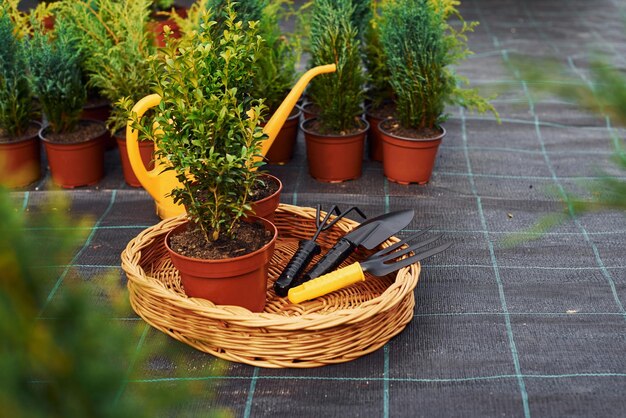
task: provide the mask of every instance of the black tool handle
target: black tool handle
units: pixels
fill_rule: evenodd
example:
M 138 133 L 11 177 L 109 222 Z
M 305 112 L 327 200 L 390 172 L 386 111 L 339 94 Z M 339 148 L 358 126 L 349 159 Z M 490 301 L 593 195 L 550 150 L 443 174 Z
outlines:
M 340 238 L 338 242 L 304 275 L 300 281 L 302 283 L 321 276 L 334 270 L 353 253 L 357 246 L 344 238 Z
M 298 249 L 274 284 L 275 293 L 279 296 L 283 297 L 287 296 L 289 289 L 296 284 L 298 277 L 302 274 L 313 258 L 321 252 L 321 246 L 312 240 L 300 240 Z

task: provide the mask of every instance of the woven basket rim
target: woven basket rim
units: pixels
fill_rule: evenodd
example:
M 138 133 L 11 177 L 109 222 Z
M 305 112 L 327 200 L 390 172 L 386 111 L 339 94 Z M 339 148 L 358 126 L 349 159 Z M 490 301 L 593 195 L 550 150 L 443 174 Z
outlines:
M 216 305 L 209 300 L 185 297 L 169 289 L 158 280 L 147 275 L 139 265 L 141 250 L 154 242 L 154 238 L 148 237 L 158 230 L 162 230 L 163 234 L 186 220 L 185 214 L 164 220 L 153 226 L 144 230 L 128 243 L 121 255 L 122 267 L 128 278 L 128 286 L 140 286 L 142 290 L 154 293 L 162 300 L 177 307 L 191 311 L 196 315 L 210 319 L 223 321 L 252 328 L 262 328 L 280 330 L 296 330 L 300 329 L 315 330 L 325 329 L 343 324 L 354 324 L 368 319 L 397 305 L 416 287 L 421 267 L 418 262 L 399 270 L 394 281 L 382 294 L 355 307 L 340 309 L 327 313 L 311 312 L 289 316 L 282 314 L 268 312 L 254 313 L 242 307 L 226 305 Z M 308 211 L 315 209 L 280 203 L 276 214 L 287 214 L 314 218 Z M 359 223 L 345 218 L 336 225 L 347 231 L 359 225 Z M 397 242 L 399 238 L 393 237 L 387 243 Z M 134 310 L 145 319 L 144 315 L 133 306 Z

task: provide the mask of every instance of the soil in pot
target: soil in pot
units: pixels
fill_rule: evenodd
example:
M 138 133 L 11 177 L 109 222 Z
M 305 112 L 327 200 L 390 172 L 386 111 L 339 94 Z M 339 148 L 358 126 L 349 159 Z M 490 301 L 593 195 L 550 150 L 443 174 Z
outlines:
M 302 121 L 301 128 L 305 135 L 309 173 L 315 179 L 324 182 L 341 182 L 361 177 L 364 142 L 366 133 L 369 127 L 369 123 L 363 119 L 355 118 L 355 127 L 349 131 L 332 134 L 320 133 L 319 123 L 316 118 Z
M 7 136 L 4 131 L 0 129 L 0 185 L 11 188 L 23 187 L 39 179 L 41 175 L 41 167 L 40 148 L 38 135 L 41 125 L 36 122 L 31 122 L 26 132 L 21 136 L 16 138 Z
M 383 142 L 383 168 L 385 176 L 391 181 L 402 184 L 408 184 L 412 183 L 423 184 L 427 183 L 430 179 L 435 162 L 438 149 L 442 139 L 445 135 L 445 129 L 425 129 L 419 130 L 403 128 L 396 120 L 385 120 L 379 125 Z
M 272 236 L 271 232 L 265 229 L 264 225 L 258 222 L 252 223 L 240 222 L 236 227 L 232 238 L 226 237 L 221 237 L 216 241 L 208 243 L 200 228 L 190 229 L 183 230 L 171 235 L 169 243 L 172 250 L 187 257 L 214 260 L 225 259 L 237 257 L 251 253 L 261 248 L 271 240 Z
M 387 102 L 378 108 L 368 107 L 366 111 L 366 119 L 370 124 L 370 128 L 368 132 L 368 147 L 370 160 L 382 162 L 383 160 L 383 149 L 382 140 L 379 128 L 379 123 L 384 120 L 392 118 L 395 111 L 395 105 L 391 102 Z
M 92 185 L 98 183 L 104 174 L 104 139 L 107 131 L 102 122 L 81 120 L 74 132 L 59 134 L 49 133 L 47 128 L 42 128 L 38 134 L 44 143 L 53 180 L 55 184 L 65 188 L 71 188 L 86 185 Z
M 181 244 L 178 237 L 185 232 L 190 224 L 185 223 L 170 231 L 165 238 L 165 244 L 174 265 L 179 271 L 184 291 L 188 296 L 207 299 L 218 305 L 234 305 L 243 307 L 253 312 L 263 312 L 266 300 L 268 269 L 278 234 L 275 226 L 265 219 L 253 217 L 242 223 L 238 226 L 246 230 L 236 230 L 233 240 L 222 237 L 209 250 L 201 232 L 200 239 L 191 237 L 192 241 Z M 180 255 L 177 251 L 220 257 L 215 259 L 194 258 L 186 255 Z M 256 250 L 248 251 L 260 245 Z M 190 248 L 195 246 L 203 249 Z

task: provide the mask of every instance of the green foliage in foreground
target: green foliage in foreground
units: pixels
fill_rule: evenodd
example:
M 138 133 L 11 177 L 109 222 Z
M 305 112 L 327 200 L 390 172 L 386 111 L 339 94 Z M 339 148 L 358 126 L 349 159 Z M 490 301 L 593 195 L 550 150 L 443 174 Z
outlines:
M 589 83 L 579 78 L 575 78 L 568 74 L 562 66 L 552 61 L 544 60 L 540 61 L 518 58 L 512 61 L 534 94 L 555 94 L 569 101 L 573 101 L 582 107 L 597 114 L 609 116 L 616 123 L 626 126 L 626 75 L 617 68 L 600 59 L 594 60 L 590 67 L 590 79 Z M 593 197 L 589 199 L 583 199 L 571 193 L 566 193 L 562 196 L 565 206 L 562 213 L 556 213 L 542 218 L 528 231 L 508 237 L 505 241 L 505 245 L 513 245 L 531 238 L 538 238 L 549 229 L 564 222 L 574 216 L 590 211 L 617 210 L 626 213 L 626 181 L 607 174 L 597 181 L 586 185 Z M 613 136 L 614 153 L 613 161 L 626 175 L 626 150 L 622 139 Z M 560 82 L 553 82 L 556 77 Z
M 24 57 L 23 42 L 16 37 L 12 21 L 4 6 L 0 6 L 0 129 L 10 137 L 18 137 L 24 134 L 28 128 L 32 115 L 32 96 L 25 70 L 26 66 Z
M 192 36 L 185 36 L 181 42 L 169 42 L 162 55 L 151 60 L 151 69 L 158 78 L 153 90 L 162 97 L 154 119 L 163 131 L 157 135 L 139 126 L 134 114 L 135 127 L 158 143 L 158 155 L 170 163 L 183 187 L 176 188 L 171 193 L 175 201 L 185 205 L 190 220 L 201 228 L 208 240 L 216 240 L 223 234 L 229 237 L 237 221 L 251 211 L 249 192 L 259 177 L 259 172 L 250 170 L 260 164 L 255 158 L 260 152 L 261 142 L 265 137 L 258 123 L 265 106 L 249 95 L 253 81 L 255 64 L 263 41 L 257 35 L 257 22 L 242 23 L 232 8 L 228 8 L 228 17 L 224 23 L 227 29 L 217 36 L 210 28 L 217 23 L 205 12 L 201 29 Z
M 309 91 L 310 98 L 317 106 L 319 110 L 319 120 L 323 133 L 338 133 L 352 129 L 358 126 L 355 119 L 362 113 L 362 105 L 364 97 L 363 89 L 365 81 L 365 76 L 362 66 L 360 48 L 357 29 L 352 22 L 352 17 L 354 10 L 351 0 L 316 0 L 312 14 L 310 38 L 311 58 L 311 67 L 335 63 L 337 67 L 336 73 L 320 75 L 312 80 Z
M 192 397 L 207 398 L 206 386 L 182 381 L 175 384 L 159 384 L 147 383 L 127 385 L 133 365 L 138 368 L 157 356 L 170 361 L 169 355 L 156 347 L 145 345 L 137 351 L 141 331 L 148 325 L 135 321 L 120 321 L 112 318 L 128 316 L 127 296 L 116 273 L 108 277 L 93 278 L 90 282 L 70 281 L 71 274 L 64 277 L 64 282 L 52 298 L 47 300 L 59 274 L 59 267 L 69 263 L 74 250 L 84 241 L 90 222 L 70 220 L 66 200 L 52 200 L 38 212 L 28 217 L 19 209 L 20 203 L 5 190 L 0 188 L 0 268 L 2 275 L 0 282 L 0 357 L 0 401 L 3 416 L 15 418 L 55 418 L 76 417 L 109 418 L 176 416 L 198 416 L 191 413 L 179 413 Z M 100 287 L 97 282 L 116 283 L 112 286 Z M 221 411 L 204 411 L 209 415 L 216 415 Z M 187 365 L 179 364 L 181 370 Z

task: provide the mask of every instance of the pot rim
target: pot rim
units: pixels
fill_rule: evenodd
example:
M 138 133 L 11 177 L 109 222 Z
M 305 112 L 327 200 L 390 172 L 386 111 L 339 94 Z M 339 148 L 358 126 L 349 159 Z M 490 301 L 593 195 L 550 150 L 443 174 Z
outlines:
M 437 136 L 433 138 L 414 138 L 399 136 L 391 133 L 386 129 L 384 125 L 398 120 L 394 118 L 390 118 L 381 121 L 378 126 L 380 131 L 384 134 L 395 139 L 414 142 L 430 142 L 439 141 L 445 136 L 447 132 L 443 126 L 439 125 L 436 127 L 441 130 L 441 133 Z
M 89 138 L 85 140 L 77 142 L 69 143 L 60 142 L 48 139 L 44 135 L 46 134 L 43 132 L 51 126 L 47 123 L 42 125 L 38 133 L 39 138 L 46 143 L 58 145 L 75 145 L 87 143 L 87 142 L 97 140 L 107 133 L 106 124 L 102 121 L 91 119 L 80 119 L 79 122 L 89 122 L 93 124 L 98 124 L 103 128 L 103 132 L 95 137 Z
M 272 199 L 277 195 L 280 194 L 283 188 L 283 184 L 281 180 L 277 177 L 269 173 L 261 173 L 261 177 L 264 176 L 270 177 L 276 181 L 278 185 L 278 187 L 277 191 L 266 197 L 262 199 L 255 201 L 251 202 L 251 203 L 258 204 L 268 201 Z
M 41 122 L 33 120 L 29 120 L 29 126 L 31 126 L 36 125 L 38 128 L 37 133 L 32 136 L 27 136 L 25 135 L 21 137 L 17 138 L 10 138 L 12 139 L 6 142 L 0 142 L 0 146 L 5 145 L 3 146 L 17 144 L 39 138 L 39 131 L 41 130 L 42 124 Z
M 306 128 L 305 125 L 317 120 L 317 117 L 312 117 L 312 118 L 304 120 L 300 123 L 300 129 L 306 134 L 314 135 L 319 137 L 330 138 L 343 138 L 361 135 L 366 133 L 369 130 L 370 126 L 369 122 L 363 117 L 359 117 L 359 121 L 364 124 L 364 128 L 356 132 L 349 134 L 345 135 L 333 134 L 323 134 L 311 131 L 311 130 Z
M 278 236 L 278 229 L 273 222 L 261 217 L 253 216 L 248 216 L 246 221 L 242 218 L 245 222 L 250 222 L 261 221 L 266 227 L 270 224 L 273 229 L 273 235 L 269 242 L 262 247 L 252 252 L 236 257 L 221 259 L 205 259 L 185 256 L 178 253 L 171 248 L 169 244 L 169 238 L 172 233 L 179 228 L 180 228 L 189 224 L 189 220 L 186 220 L 166 233 L 164 240 L 164 244 L 168 252 L 175 254 L 180 259 L 197 263 L 218 264 L 222 264 L 246 260 L 246 259 L 251 258 L 262 252 L 267 251 L 268 248 L 274 244 Z

